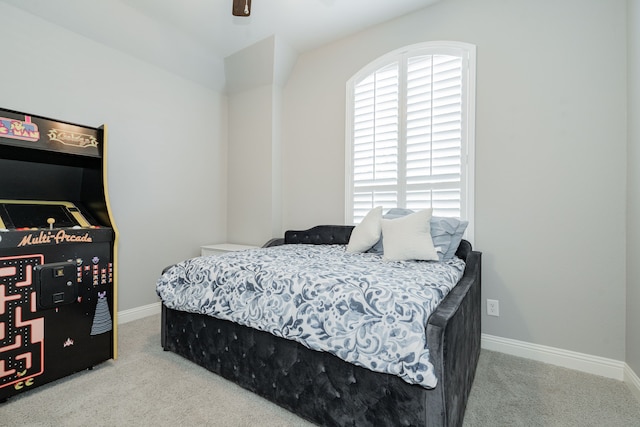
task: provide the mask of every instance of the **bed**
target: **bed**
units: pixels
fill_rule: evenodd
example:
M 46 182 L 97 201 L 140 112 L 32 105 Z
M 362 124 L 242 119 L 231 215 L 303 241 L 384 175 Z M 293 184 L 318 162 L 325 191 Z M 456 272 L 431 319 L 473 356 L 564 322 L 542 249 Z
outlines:
M 350 363 L 329 352 L 313 350 L 299 342 L 234 322 L 199 313 L 170 308 L 163 299 L 162 312 L 161 343 L 164 350 L 173 352 L 247 389 L 316 424 L 331 426 L 397 425 L 402 426 L 457 426 L 462 424 L 466 404 L 472 385 L 480 350 L 480 319 L 481 252 L 473 251 L 469 242 L 462 239 L 454 255 L 464 261 L 460 278 L 428 317 L 426 324 L 426 339 L 429 357 L 437 382 L 433 388 L 409 382 L 397 375 L 373 371 L 359 364 Z M 264 247 L 311 245 L 345 246 L 349 241 L 354 226 L 318 226 L 302 231 L 287 231 L 283 239 L 272 239 Z

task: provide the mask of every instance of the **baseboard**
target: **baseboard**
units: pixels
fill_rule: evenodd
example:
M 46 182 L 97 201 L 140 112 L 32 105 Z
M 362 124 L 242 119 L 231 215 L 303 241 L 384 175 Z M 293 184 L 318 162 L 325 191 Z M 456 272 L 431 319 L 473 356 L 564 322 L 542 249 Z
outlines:
M 627 363 L 625 363 L 624 372 L 624 380 L 636 398 L 640 401 L 640 379 Z
M 481 347 L 488 350 L 496 351 L 516 356 L 530 359 L 563 367 L 622 381 L 625 379 L 625 363 L 620 361 L 541 345 L 484 334 L 481 335 Z
M 138 307 L 132 309 L 120 311 L 118 313 L 118 324 L 122 324 L 126 323 L 146 317 L 158 314 L 160 314 L 161 310 L 161 304 L 162 303 L 158 302 Z

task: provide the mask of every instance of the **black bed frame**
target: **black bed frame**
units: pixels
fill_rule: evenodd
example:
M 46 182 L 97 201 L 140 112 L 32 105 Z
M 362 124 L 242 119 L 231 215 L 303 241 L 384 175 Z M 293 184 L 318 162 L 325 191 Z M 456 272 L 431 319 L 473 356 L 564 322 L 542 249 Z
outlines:
M 481 317 L 481 253 L 472 250 L 470 242 L 463 240 L 455 254 L 466 261 L 466 269 L 462 278 L 430 317 L 426 326 L 428 346 L 438 382 L 434 390 L 407 383 L 397 376 L 375 372 L 346 362 L 328 353 L 311 350 L 301 344 L 231 322 L 203 315 L 177 311 L 162 306 L 162 320 L 161 343 L 165 350 L 174 352 L 316 424 L 331 426 L 461 426 L 474 376 L 480 351 Z M 305 231 L 286 231 L 284 239 L 270 240 L 265 246 L 284 244 L 347 244 L 352 230 L 353 226 L 318 226 Z

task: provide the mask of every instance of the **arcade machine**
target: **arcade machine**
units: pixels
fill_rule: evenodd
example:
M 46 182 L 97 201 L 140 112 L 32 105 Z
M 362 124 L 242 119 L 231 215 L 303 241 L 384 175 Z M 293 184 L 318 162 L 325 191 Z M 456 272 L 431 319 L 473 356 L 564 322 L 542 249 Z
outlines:
M 116 261 L 117 231 L 110 212 L 107 189 L 105 147 L 107 129 L 86 127 L 18 112 L 0 109 L 0 403 L 9 397 L 117 357 L 117 312 Z

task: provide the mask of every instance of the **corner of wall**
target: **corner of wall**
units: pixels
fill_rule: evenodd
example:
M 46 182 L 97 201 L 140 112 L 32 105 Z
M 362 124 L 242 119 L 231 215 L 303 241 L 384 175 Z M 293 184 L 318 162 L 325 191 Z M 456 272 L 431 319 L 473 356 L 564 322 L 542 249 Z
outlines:
M 631 368 L 628 364 L 625 364 L 624 373 L 624 380 L 627 385 L 635 397 L 640 403 L 640 379 L 637 375 Z
M 636 218 L 640 213 L 640 187 L 637 183 L 640 178 L 640 122 L 632 119 L 640 114 L 640 58 L 640 0 L 628 0 L 627 6 L 627 122 L 627 213 L 626 234 L 627 238 L 626 249 L 626 311 L 625 358 L 630 372 L 640 372 L 640 306 L 640 268 L 636 261 L 640 251 L 640 229 L 637 224 Z M 634 374 L 636 388 L 640 388 L 640 381 L 637 381 L 638 377 Z

